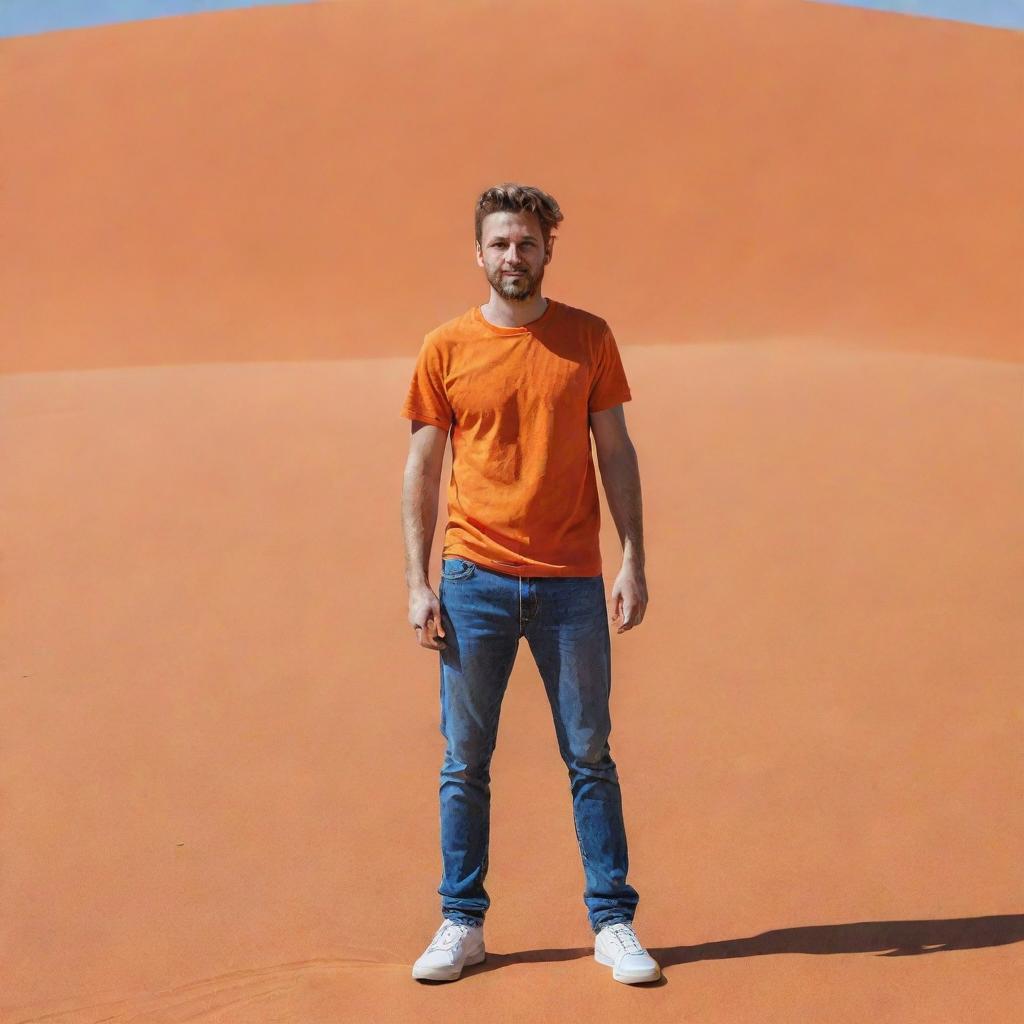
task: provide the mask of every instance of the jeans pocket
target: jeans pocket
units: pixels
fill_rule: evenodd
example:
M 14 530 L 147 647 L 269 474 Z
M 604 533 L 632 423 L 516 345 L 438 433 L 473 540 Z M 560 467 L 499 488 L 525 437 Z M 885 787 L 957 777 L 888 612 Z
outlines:
M 441 577 L 445 580 L 459 580 L 468 578 L 474 574 L 477 568 L 475 563 L 469 560 L 456 557 L 442 559 Z

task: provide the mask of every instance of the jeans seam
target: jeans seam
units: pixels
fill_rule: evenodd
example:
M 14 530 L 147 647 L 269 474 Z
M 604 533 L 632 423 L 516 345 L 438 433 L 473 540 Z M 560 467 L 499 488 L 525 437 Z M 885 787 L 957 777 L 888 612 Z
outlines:
M 589 865 L 589 861 L 586 855 L 583 843 L 582 842 L 576 817 L 574 807 L 573 812 L 573 818 L 574 828 L 576 835 L 581 858 L 585 870 Z

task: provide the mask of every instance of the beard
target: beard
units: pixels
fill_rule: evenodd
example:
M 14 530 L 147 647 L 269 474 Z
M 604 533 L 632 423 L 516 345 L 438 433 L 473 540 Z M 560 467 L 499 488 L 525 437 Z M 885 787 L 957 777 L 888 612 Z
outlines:
M 544 269 L 543 264 L 535 278 L 528 270 L 524 269 L 522 276 L 514 277 L 505 277 L 500 268 L 488 277 L 489 282 L 501 297 L 509 301 L 526 301 L 530 299 L 537 293 L 544 276 Z

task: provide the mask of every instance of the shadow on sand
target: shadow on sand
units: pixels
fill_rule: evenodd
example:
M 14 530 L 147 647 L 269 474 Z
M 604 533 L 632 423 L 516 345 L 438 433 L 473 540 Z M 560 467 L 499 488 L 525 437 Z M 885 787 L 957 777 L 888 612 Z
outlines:
M 663 968 L 700 961 L 786 953 L 821 954 L 854 953 L 874 953 L 880 956 L 902 956 L 1004 945 L 1024 939 L 1024 915 L 995 915 L 983 917 L 933 920 L 864 922 L 833 925 L 806 926 L 772 930 L 750 937 L 710 942 L 692 946 L 650 947 L 649 952 Z M 520 963 L 565 961 L 594 956 L 592 947 L 541 949 L 509 953 L 488 953 L 485 961 L 464 971 L 463 977 Z M 658 981 L 635 987 L 657 987 L 666 983 L 663 975 Z

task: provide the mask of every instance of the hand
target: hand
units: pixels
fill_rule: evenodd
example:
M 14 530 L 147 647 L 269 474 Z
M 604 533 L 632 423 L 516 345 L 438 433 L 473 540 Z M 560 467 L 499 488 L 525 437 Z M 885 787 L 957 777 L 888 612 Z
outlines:
M 443 650 L 448 646 L 443 638 L 445 633 L 441 620 L 441 612 L 439 599 L 428 584 L 422 584 L 410 590 L 409 601 L 409 622 L 413 625 L 419 646 L 433 650 Z
M 630 562 L 624 562 L 612 588 L 610 603 L 613 624 L 619 620 L 618 633 L 627 631 L 642 623 L 648 602 L 648 591 L 643 567 Z

